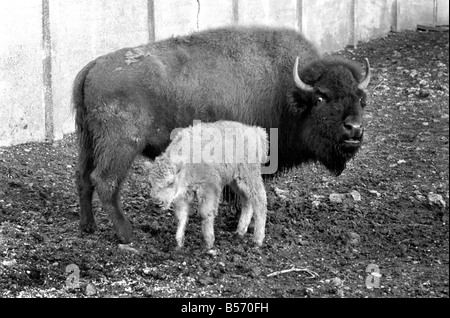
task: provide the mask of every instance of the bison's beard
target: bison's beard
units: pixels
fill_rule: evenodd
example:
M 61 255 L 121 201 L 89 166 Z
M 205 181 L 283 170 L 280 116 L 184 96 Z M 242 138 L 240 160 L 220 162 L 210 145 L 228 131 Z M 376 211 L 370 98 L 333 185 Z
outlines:
M 360 148 L 361 147 L 353 147 L 349 148 L 342 144 L 338 143 L 331 146 L 329 151 L 327 155 L 318 160 L 332 173 L 337 176 L 338 176 L 345 170 L 347 162 L 354 157 Z
M 302 164 L 308 162 L 313 162 L 320 163 L 336 176 L 338 176 L 345 170 L 347 162 L 355 156 L 359 150 L 362 143 L 362 136 L 358 143 L 354 142 L 350 143 L 345 141 L 344 136 L 329 136 L 333 134 L 327 134 L 328 129 L 323 129 L 326 133 L 317 133 L 317 125 L 312 128 L 306 123 L 298 123 L 300 131 L 285 129 L 282 130 L 281 138 L 279 138 L 280 143 L 279 154 L 279 167 L 282 171 Z

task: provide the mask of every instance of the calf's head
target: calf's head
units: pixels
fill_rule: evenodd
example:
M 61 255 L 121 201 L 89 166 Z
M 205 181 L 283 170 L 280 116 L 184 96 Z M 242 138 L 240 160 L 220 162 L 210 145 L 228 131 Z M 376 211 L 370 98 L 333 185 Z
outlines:
M 321 59 L 311 63 L 299 73 L 298 68 L 299 59 L 297 57 L 292 74 L 297 88 L 291 92 L 290 102 L 295 114 L 291 119 L 297 122 L 293 125 L 296 127 L 298 139 L 296 148 L 308 157 L 307 160 L 318 161 L 325 165 L 329 170 L 338 175 L 344 170 L 346 162 L 356 154 L 362 144 L 364 132 L 363 113 L 366 102 L 366 88 L 370 80 L 370 70 L 369 61 L 365 59 L 366 72 L 363 77 L 360 67 L 353 62 L 344 59 L 330 58 Z
M 181 168 L 181 164 L 176 164 L 170 160 L 167 156 L 161 155 L 163 156 L 157 157 L 153 163 L 145 162 L 145 169 L 148 174 L 149 181 L 151 186 L 151 190 L 150 194 L 153 200 L 159 204 L 161 204 L 164 210 L 169 209 L 173 201 L 178 197 L 180 192 L 179 173 Z

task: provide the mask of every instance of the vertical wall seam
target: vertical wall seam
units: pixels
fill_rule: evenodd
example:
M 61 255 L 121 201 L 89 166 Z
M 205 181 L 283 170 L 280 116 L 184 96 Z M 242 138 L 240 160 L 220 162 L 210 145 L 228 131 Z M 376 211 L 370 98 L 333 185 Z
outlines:
M 54 110 L 52 88 L 52 52 L 51 40 L 50 19 L 49 0 L 42 0 L 42 47 L 44 56 L 43 57 L 43 85 L 44 93 L 43 91 L 44 113 L 45 140 L 50 142 L 54 141 L 55 136 L 54 131 Z
M 148 17 L 147 15 L 148 28 L 149 38 L 149 42 L 154 42 L 156 39 L 155 20 L 155 5 L 154 0 L 148 0 L 147 3 L 147 11 Z
M 233 24 L 238 24 L 239 22 L 239 0 L 232 0 L 232 20 Z
M 351 4 L 350 19 L 351 28 L 350 29 L 351 34 L 350 35 L 350 42 L 349 44 L 355 48 L 356 48 L 358 42 L 357 25 L 357 1 L 359 0 L 352 0 Z
M 197 6 L 198 6 L 197 10 L 196 25 L 197 31 L 199 30 L 199 26 L 200 14 L 201 7 L 200 0 L 197 0 Z
M 297 0 L 296 3 L 296 24 L 295 29 L 305 35 L 306 35 L 306 25 L 304 19 L 304 5 L 303 0 Z
M 438 4 L 437 0 L 433 0 L 433 25 L 431 26 L 436 27 L 437 25 L 437 20 L 438 8 Z
M 401 31 L 400 30 L 399 25 L 399 5 L 398 0 L 394 0 L 393 5 L 394 9 L 393 10 L 393 20 L 391 24 L 392 31 L 397 32 Z

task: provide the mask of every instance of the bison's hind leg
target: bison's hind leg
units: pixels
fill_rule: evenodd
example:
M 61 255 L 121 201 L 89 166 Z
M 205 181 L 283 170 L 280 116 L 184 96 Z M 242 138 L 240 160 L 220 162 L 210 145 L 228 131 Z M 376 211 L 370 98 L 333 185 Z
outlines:
M 120 191 L 129 169 L 133 161 L 137 154 L 126 147 L 119 149 L 115 149 L 114 154 L 107 156 L 107 160 L 103 160 L 97 164 L 92 174 L 92 179 L 94 182 L 96 191 L 101 202 L 104 210 L 108 213 L 113 225 L 116 234 L 119 240 L 124 243 L 130 243 L 132 238 L 132 232 L 131 225 L 124 213 L 123 214 L 122 205 L 120 199 Z
M 78 160 L 78 168 L 76 172 L 76 183 L 79 197 L 80 211 L 79 209 L 80 220 L 79 227 L 82 232 L 93 233 L 97 229 L 92 209 L 92 201 L 94 189 L 91 179 L 91 174 L 94 168 L 93 157 L 93 152 L 92 141 L 87 131 L 82 129 L 78 136 L 79 147 Z
M 109 215 L 112 222 L 116 234 L 119 240 L 124 243 L 129 243 L 132 239 L 132 229 L 129 221 L 123 212 L 120 197 L 120 191 L 124 181 L 133 162 L 139 152 L 131 142 L 127 143 L 123 140 L 119 139 L 117 143 L 112 140 L 108 140 L 103 145 L 99 145 L 97 155 L 95 162 L 95 168 L 91 175 L 97 193 L 102 203 L 103 208 Z
M 95 220 L 92 209 L 92 201 L 93 197 L 94 187 L 91 181 L 90 176 L 92 170 L 83 171 L 83 173 L 79 169 L 76 173 L 76 179 L 78 192 L 79 196 L 80 212 L 79 211 L 80 218 L 79 227 L 82 232 L 91 233 L 95 232 L 97 228 Z

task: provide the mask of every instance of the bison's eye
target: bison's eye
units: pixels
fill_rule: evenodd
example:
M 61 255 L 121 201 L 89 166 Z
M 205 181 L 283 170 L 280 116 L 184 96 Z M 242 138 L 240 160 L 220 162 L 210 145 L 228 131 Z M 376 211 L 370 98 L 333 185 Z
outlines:
M 359 98 L 359 102 L 362 108 L 363 106 L 363 109 L 366 105 L 366 96 L 361 96 L 363 97 Z
M 324 98 L 319 96 L 319 97 L 316 98 L 316 104 L 320 104 L 320 103 L 324 102 L 325 99 Z

